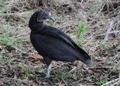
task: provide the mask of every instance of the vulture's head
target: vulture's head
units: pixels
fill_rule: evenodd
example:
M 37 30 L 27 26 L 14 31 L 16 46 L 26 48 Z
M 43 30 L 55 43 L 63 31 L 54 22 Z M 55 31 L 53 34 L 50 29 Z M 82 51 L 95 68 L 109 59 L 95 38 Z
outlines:
M 37 14 L 37 22 L 42 22 L 47 19 L 53 20 L 54 22 L 54 17 L 53 19 L 50 12 L 47 12 L 43 10 L 40 10 L 36 12 Z
M 40 28 L 40 23 L 43 23 L 46 19 L 50 19 L 50 20 L 54 21 L 54 18 L 50 15 L 52 14 L 44 10 L 40 9 L 41 10 L 36 11 L 31 17 L 29 21 L 29 26 L 32 30 L 34 28 L 35 29 Z

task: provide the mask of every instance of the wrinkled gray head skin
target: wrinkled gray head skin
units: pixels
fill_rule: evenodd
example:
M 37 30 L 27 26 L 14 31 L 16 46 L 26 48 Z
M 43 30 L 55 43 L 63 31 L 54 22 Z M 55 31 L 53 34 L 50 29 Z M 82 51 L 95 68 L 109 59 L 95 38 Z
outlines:
M 53 21 L 54 21 L 54 18 L 52 18 L 51 13 L 45 11 L 40 9 L 38 12 L 37 21 L 38 22 L 42 22 L 47 19 L 49 19 Z

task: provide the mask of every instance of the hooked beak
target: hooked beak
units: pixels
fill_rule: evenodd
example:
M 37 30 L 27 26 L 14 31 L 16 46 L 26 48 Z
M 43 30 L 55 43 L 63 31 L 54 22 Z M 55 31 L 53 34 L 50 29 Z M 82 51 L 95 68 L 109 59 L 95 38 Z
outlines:
M 50 11 L 49 14 L 48 19 L 53 20 L 51 21 L 55 21 L 56 20 L 52 17 Z

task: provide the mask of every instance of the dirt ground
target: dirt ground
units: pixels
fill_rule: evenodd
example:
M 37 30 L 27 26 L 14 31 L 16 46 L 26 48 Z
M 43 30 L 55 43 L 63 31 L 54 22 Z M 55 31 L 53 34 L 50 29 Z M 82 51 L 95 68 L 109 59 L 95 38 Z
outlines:
M 0 3 L 0 60 L 0 86 L 120 86 L 120 2 L 117 3 L 117 7 L 113 5 L 111 6 L 111 0 L 84 0 L 86 1 L 80 0 L 66 0 L 66 3 L 60 2 L 58 4 L 57 0 L 28 0 L 2 0 Z M 91 56 L 92 59 L 90 67 L 85 65 L 79 61 L 75 61 L 74 63 L 62 62 L 53 62 L 51 78 L 44 78 L 39 76 L 35 71 L 43 72 L 46 70 L 46 66 L 44 62 L 37 57 L 39 57 L 32 45 L 29 38 L 30 34 L 30 30 L 28 26 L 28 22 L 31 16 L 34 12 L 40 8 L 44 9 L 52 13 L 52 16 L 55 18 L 55 22 L 48 20 L 44 23 L 53 26 L 59 29 L 67 34 L 81 47 Z M 83 33 L 83 37 L 81 40 L 77 35 L 77 29 L 80 24 L 84 24 L 86 28 Z

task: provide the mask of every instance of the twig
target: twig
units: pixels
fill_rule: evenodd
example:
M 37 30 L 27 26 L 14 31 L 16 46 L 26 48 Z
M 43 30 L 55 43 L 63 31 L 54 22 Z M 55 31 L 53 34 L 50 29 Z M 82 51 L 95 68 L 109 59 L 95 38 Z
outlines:
M 82 80 L 79 80 L 71 83 L 74 85 L 80 82 Z
M 62 79 L 62 80 L 65 85 L 66 86 L 67 86 L 67 84 L 63 78 Z
M 114 86 L 120 84 L 120 78 L 118 81 L 111 85 L 112 86 Z
M 104 7 L 106 3 L 105 2 L 105 1 L 101 3 L 104 5 L 102 5 L 100 10 L 97 12 L 96 10 L 95 17 L 95 18 L 100 15 L 97 14 L 101 14 L 100 13 Z
M 73 68 L 73 69 L 69 71 L 69 73 L 74 72 L 72 71 L 76 70 L 76 67 Z
M 109 34 L 107 33 L 111 33 L 110 32 L 112 29 L 113 25 L 113 21 L 111 21 L 110 26 L 106 33 L 106 35 L 104 39 L 103 44 L 105 44 L 108 39 Z
M 119 78 L 112 80 L 100 86 L 105 86 L 112 83 L 120 81 L 120 78 Z M 111 86 L 113 86 L 112 84 Z
M 10 47 L 14 48 L 17 52 L 18 51 L 23 54 L 26 55 L 27 55 L 27 52 L 26 52 L 22 50 L 17 48 L 18 47 L 12 46 Z
M 112 31 L 108 33 L 105 33 L 104 33 L 96 36 L 106 35 L 109 34 L 108 35 L 112 33 L 116 33 L 115 34 L 119 32 L 120 32 L 119 30 L 117 31 Z

